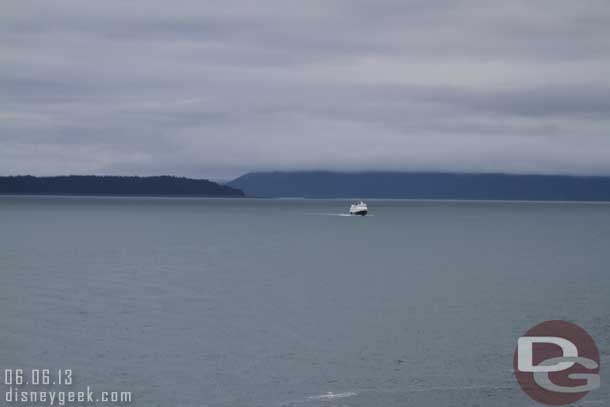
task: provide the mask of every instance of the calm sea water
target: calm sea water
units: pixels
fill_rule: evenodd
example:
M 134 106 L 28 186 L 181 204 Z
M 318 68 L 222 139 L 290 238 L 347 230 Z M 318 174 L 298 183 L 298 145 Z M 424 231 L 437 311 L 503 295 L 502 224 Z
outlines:
M 0 368 L 72 368 L 76 389 L 132 391 L 135 406 L 416 406 L 535 406 L 521 391 L 512 376 L 512 357 L 517 337 L 544 319 L 566 319 L 582 325 L 596 340 L 602 356 L 602 369 L 610 363 L 610 205 L 600 204 L 369 201 L 372 217 L 344 217 L 349 201 L 141 198 L 1 197 L 0 206 Z M 602 370 L 602 386 L 578 405 L 610 404 L 610 383 Z

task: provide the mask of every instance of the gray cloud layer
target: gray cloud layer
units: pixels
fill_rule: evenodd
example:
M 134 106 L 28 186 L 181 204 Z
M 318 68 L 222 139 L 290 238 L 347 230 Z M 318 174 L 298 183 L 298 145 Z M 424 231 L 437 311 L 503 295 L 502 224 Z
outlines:
M 405 169 L 610 174 L 610 7 L 607 1 L 516 1 L 506 2 L 369 0 L 175 1 L 134 0 L 91 2 L 75 0 L 7 1 L 0 8 L 0 173 L 57 174 L 61 173 L 152 174 L 166 173 L 193 176 L 228 177 L 256 169 Z

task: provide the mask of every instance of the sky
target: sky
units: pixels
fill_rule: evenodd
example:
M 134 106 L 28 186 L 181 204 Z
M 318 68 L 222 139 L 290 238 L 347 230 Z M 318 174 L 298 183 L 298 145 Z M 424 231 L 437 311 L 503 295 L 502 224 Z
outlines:
M 610 2 L 587 1 L 331 0 L 206 1 L 106 0 L 3 0 L 0 6 L 0 175 L 19 174 L 52 175 L 69 174 L 176 175 L 227 180 L 251 170 L 401 170 L 584 174 L 610 175 Z

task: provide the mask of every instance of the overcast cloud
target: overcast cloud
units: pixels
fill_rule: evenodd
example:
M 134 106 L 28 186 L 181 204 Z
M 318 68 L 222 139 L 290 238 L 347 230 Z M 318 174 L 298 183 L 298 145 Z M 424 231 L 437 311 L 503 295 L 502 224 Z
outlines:
M 228 178 L 252 170 L 291 169 L 496 171 L 525 173 L 610 174 L 610 3 L 606 1 L 452 1 L 354 0 L 193 1 L 114 0 L 94 1 L 60 0 L 4 0 L 0 6 L 0 174 L 172 174 L 199 177 Z

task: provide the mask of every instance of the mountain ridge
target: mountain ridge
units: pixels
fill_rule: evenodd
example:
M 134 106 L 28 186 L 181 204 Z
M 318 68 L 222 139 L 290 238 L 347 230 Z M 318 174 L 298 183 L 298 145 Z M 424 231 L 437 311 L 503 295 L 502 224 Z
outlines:
M 309 171 L 275 171 L 271 172 L 253 172 L 245 174 L 226 184 L 241 189 L 246 195 L 255 197 L 346 198 L 428 199 L 499 200 L 583 201 L 610 201 L 610 176 L 548 175 L 491 173 L 413 172 L 370 171 L 360 172 Z

